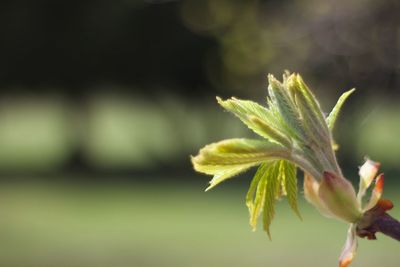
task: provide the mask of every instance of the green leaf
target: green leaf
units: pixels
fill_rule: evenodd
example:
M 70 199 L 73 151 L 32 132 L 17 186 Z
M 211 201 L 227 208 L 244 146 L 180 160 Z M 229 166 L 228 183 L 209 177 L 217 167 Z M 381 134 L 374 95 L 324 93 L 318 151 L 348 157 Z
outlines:
M 196 157 L 192 157 L 192 162 L 195 170 L 207 174 L 214 175 L 214 178 L 210 182 L 210 186 L 205 190 L 208 190 L 225 180 L 246 170 L 251 167 L 272 159 L 289 159 L 291 155 L 289 150 L 280 145 L 271 142 L 248 139 L 230 139 L 208 145 L 201 149 L 199 153 Z
M 296 169 L 295 165 L 285 160 L 276 160 L 269 162 L 263 163 L 258 169 L 252 181 L 246 197 L 246 204 L 249 210 L 250 216 L 250 224 L 254 231 L 256 228 L 257 220 L 262 210 L 263 214 L 264 228 L 271 238 L 269 228 L 274 216 L 275 210 L 275 200 L 286 194 L 290 205 L 297 215 L 301 218 L 297 204 L 297 186 Z
M 334 127 L 337 117 L 340 112 L 342 106 L 346 100 L 355 90 L 355 88 L 352 89 L 342 94 L 338 100 L 336 104 L 327 118 L 327 123 L 330 130 L 332 131 Z
M 277 122 L 270 110 L 254 102 L 245 100 L 241 100 L 234 98 L 229 99 L 225 101 L 218 97 L 217 96 L 217 101 L 222 107 L 231 112 L 236 116 L 253 131 L 263 137 L 273 142 L 276 142 L 285 146 L 290 146 L 290 141 L 285 135 L 285 133 L 280 130 L 281 126 Z
M 296 167 L 294 164 L 284 160 L 281 160 L 281 169 L 280 171 L 283 183 L 288 201 L 289 204 L 293 210 L 298 216 L 301 220 L 301 216 L 298 208 L 297 201 L 297 194 L 298 188 L 297 186 Z
M 299 109 L 303 123 L 305 131 L 306 131 L 308 136 L 311 137 L 315 144 L 317 144 L 320 146 L 325 146 L 328 142 L 328 145 L 330 141 L 330 137 L 327 126 L 322 127 L 320 122 L 315 115 L 312 109 L 308 106 L 304 96 L 296 92 L 296 103 Z
M 317 99 L 305 83 L 302 78 L 299 74 L 293 74 L 296 80 L 297 85 L 303 96 L 304 96 L 309 107 L 313 112 L 320 122 L 322 127 L 326 127 L 325 117 L 319 103 Z
M 275 203 L 279 190 L 279 175 L 280 163 L 281 162 L 277 161 L 270 165 L 268 171 L 266 191 L 264 200 L 263 215 L 263 221 L 264 229 L 267 233 L 271 240 L 270 226 L 275 214 Z
M 249 116 L 250 121 L 266 134 L 266 136 L 269 140 L 274 141 L 286 147 L 290 148 L 292 145 L 291 140 L 285 136 L 280 132 L 261 120 L 257 117 L 251 116 Z
M 283 134 L 291 139 L 295 138 L 297 137 L 293 134 L 294 130 L 289 127 L 280 113 L 279 109 L 277 105 L 274 101 L 272 101 L 271 97 L 267 97 L 268 110 L 270 111 L 271 115 L 270 122 L 271 120 L 272 125 L 273 125 L 280 130 Z
M 254 231 L 256 228 L 257 220 L 262 210 L 264 203 L 266 189 L 267 183 L 267 170 L 269 166 L 269 163 L 263 163 L 258 169 L 251 183 L 250 187 L 246 196 L 246 204 L 249 210 L 250 220 L 250 224 Z
M 259 164 L 260 163 L 248 163 L 250 164 L 245 164 L 238 166 L 235 167 L 231 166 L 228 167 L 224 166 L 215 166 L 215 171 L 212 171 L 212 173 L 206 173 L 214 175 L 212 180 L 209 183 L 211 184 L 206 188 L 205 192 L 211 189 L 217 185 L 225 180 L 233 177 L 243 172 L 244 172 L 250 168 Z
M 268 76 L 269 82 L 269 87 L 268 85 L 269 94 L 272 100 L 270 105 L 276 106 L 279 111 L 280 116 L 282 117 L 287 127 L 286 127 L 292 134 L 297 140 L 303 140 L 307 139 L 300 119 L 300 115 L 294 102 L 289 93 L 282 84 L 278 81 L 271 75 Z
M 307 133 L 307 136 L 312 137 L 315 144 L 319 144 L 321 147 L 325 147 L 328 144 L 330 144 L 330 134 L 322 111 L 318 102 L 316 98 L 306 84 L 305 84 L 300 75 L 296 74 L 292 74 L 290 75 L 286 74 L 284 78 L 284 85 L 291 94 L 292 99 L 294 99 L 296 106 L 301 118 L 301 123 L 305 132 Z

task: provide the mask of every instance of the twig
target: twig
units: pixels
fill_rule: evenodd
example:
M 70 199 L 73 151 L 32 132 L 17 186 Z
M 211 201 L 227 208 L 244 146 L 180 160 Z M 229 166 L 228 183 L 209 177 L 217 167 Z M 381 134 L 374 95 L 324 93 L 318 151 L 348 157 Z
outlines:
M 372 239 L 376 239 L 375 232 L 380 232 L 396 240 L 400 241 L 400 222 L 396 219 L 389 215 L 386 211 L 393 208 L 393 204 L 388 200 L 381 200 L 375 207 L 365 213 L 364 216 L 357 225 L 357 235 L 360 237 L 366 237 L 371 240 Z
M 380 232 L 396 240 L 400 241 L 400 222 L 386 213 L 385 213 L 377 218 L 372 226 L 377 232 Z

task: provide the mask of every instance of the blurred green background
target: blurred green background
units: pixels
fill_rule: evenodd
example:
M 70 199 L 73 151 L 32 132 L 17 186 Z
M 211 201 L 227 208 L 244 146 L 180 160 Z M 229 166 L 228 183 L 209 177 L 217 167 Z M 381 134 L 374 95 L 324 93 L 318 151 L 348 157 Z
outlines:
M 214 96 L 247 98 L 262 103 L 266 95 L 266 73 L 272 73 L 279 77 L 285 69 L 301 73 L 320 100 L 325 111 L 329 112 L 339 95 L 354 86 L 357 90 L 344 107 L 335 132 L 335 138 L 339 145 L 338 158 L 346 176 L 357 184 L 357 168 L 366 156 L 381 162 L 386 175 L 385 196 L 399 206 L 400 106 L 400 2 L 389 0 L 320 1 L 314 0 L 255 1 L 245 0 L 201 0 L 33 1 L 1 1 L 0 19 L 0 266 L 36 266 L 144 266 L 335 266 L 346 235 L 346 225 L 322 217 L 301 199 L 302 222 L 291 213 L 285 201 L 281 201 L 272 228 L 273 242 L 261 231 L 251 232 L 244 203 L 246 190 L 254 171 L 241 175 L 208 193 L 203 192 L 209 178 L 192 172 L 189 158 L 203 145 L 226 138 L 253 136 L 241 123 L 217 106 Z M 398 243 L 380 235 L 378 241 L 361 240 L 354 266 L 399 266 Z M 400 218 L 400 209 L 395 208 L 392 214 Z

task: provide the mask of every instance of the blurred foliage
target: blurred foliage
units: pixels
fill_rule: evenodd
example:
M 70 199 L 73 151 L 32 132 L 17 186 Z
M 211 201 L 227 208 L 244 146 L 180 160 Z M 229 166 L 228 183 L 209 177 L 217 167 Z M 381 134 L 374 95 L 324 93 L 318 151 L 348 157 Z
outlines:
M 344 113 L 350 114 L 341 119 L 336 130 L 340 147 L 340 157 L 350 164 L 359 164 L 365 154 L 382 161 L 384 165 L 397 170 L 398 140 L 397 117 L 400 113 L 395 99 L 399 97 L 400 7 L 398 1 L 333 1 L 299 0 L 286 1 L 190 0 L 175 1 L 161 0 L 74 1 L 55 3 L 49 0 L 36 2 L 22 1 L 3 1 L 0 11 L 0 33 L 3 37 L 0 46 L 0 171 L 66 169 L 73 167 L 144 170 L 162 170 L 166 165 L 178 169 L 189 167 L 187 154 L 192 154 L 203 144 L 221 139 L 245 134 L 238 123 L 223 114 L 219 114 L 213 100 L 216 95 L 223 97 L 235 96 L 262 101 L 266 94 L 266 73 L 280 73 L 285 69 L 303 73 L 327 110 L 332 107 L 340 92 L 356 86 L 357 92 Z
M 230 116 L 217 107 L 215 100 L 210 98 L 200 103 L 183 101 L 180 97 L 162 96 L 149 100 L 139 96 L 107 93 L 90 98 L 85 105 L 78 105 L 59 98 L 7 98 L 0 102 L 0 170 L 41 170 L 63 168 L 76 156 L 76 151 L 80 152 L 84 163 L 94 168 L 121 169 L 150 169 L 157 170 L 161 165 L 179 163 L 178 168 L 190 168 L 188 155 L 193 154 L 205 143 L 215 142 L 221 139 L 241 136 L 254 137 L 255 135 Z M 352 107 L 345 106 L 335 128 L 336 141 L 339 145 L 339 158 L 347 161 L 351 164 L 360 164 L 365 155 L 382 162 L 384 169 L 392 169 L 400 171 L 398 164 L 400 127 L 398 118 L 400 110 L 395 102 L 381 99 L 358 104 L 358 110 L 352 111 Z M 348 101 L 348 105 L 364 96 L 357 91 L 353 98 Z
M 197 33 L 213 37 L 219 42 L 218 60 L 221 64 L 217 72 L 214 65 L 217 59 L 209 60 L 207 67 L 210 78 L 214 85 L 227 86 L 239 92 L 245 90 L 258 90 L 261 86 L 266 73 L 278 73 L 287 68 L 301 72 L 318 83 L 317 88 L 338 89 L 331 86 L 342 86 L 350 83 L 360 85 L 365 90 L 374 86 L 379 86 L 381 90 L 393 86 L 399 85 L 398 74 L 399 34 L 397 30 L 400 21 L 394 14 L 399 11 L 400 5 L 393 1 L 323 1 L 305 0 L 283 1 L 241 1 L 211 0 L 205 1 L 185 0 L 182 5 L 181 14 L 185 26 Z M 390 82 L 393 75 L 397 76 L 396 81 Z
M 74 143 L 73 133 L 72 129 L 73 125 L 69 119 L 69 111 L 62 101 L 58 99 L 40 99 L 36 98 L 22 99 L 16 99 L 4 98 L 0 100 L 0 169 L 15 169 L 15 170 L 27 168 L 35 170 L 35 169 L 48 168 L 52 169 L 61 167 L 66 162 L 69 152 L 73 149 Z

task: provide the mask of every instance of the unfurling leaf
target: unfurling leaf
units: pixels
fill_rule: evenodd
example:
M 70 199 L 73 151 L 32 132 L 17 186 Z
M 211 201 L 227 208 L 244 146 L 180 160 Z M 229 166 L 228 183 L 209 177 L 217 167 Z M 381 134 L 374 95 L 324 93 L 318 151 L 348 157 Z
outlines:
M 249 164 L 244 164 L 236 167 L 232 166 L 227 167 L 223 168 L 219 167 L 215 167 L 215 171 L 213 171 L 213 178 L 209 183 L 211 184 L 206 188 L 205 192 L 211 189 L 217 185 L 225 180 L 233 177 L 247 170 L 252 167 L 257 165 L 257 163 L 247 163 Z
M 342 106 L 346 100 L 355 90 L 354 88 L 342 94 L 338 100 L 336 104 L 329 115 L 327 119 L 327 123 L 330 130 L 332 131 L 334 127 L 337 117 L 340 112 Z
M 250 187 L 246 196 L 246 204 L 249 210 L 250 220 L 250 224 L 254 231 L 256 228 L 257 220 L 263 208 L 267 183 L 267 170 L 269 166 L 269 163 L 262 163 L 258 169 L 251 183 Z
M 231 112 L 236 116 L 253 131 L 263 137 L 269 140 L 283 145 L 289 147 L 291 142 L 287 135 L 287 134 L 280 124 L 276 117 L 269 109 L 265 108 L 254 102 L 246 100 L 241 100 L 233 98 L 227 100 L 223 100 L 217 96 L 217 101 L 222 107 Z
M 250 216 L 250 224 L 254 230 L 256 229 L 257 219 L 260 215 L 262 210 L 264 214 L 263 218 L 264 224 L 264 228 L 270 237 L 269 227 L 274 216 L 275 201 L 284 195 L 286 195 L 290 205 L 297 215 L 301 218 L 297 205 L 297 182 L 295 165 L 285 160 L 277 160 L 261 164 L 252 181 L 246 197 L 246 204 L 249 210 Z
M 267 232 L 269 239 L 271 239 L 270 226 L 274 217 L 275 213 L 275 203 L 279 190 L 280 183 L 279 182 L 279 175 L 280 161 L 277 161 L 270 165 L 268 172 L 266 192 L 264 201 L 263 218 L 263 229 Z
M 299 108 L 301 116 L 303 122 L 308 135 L 312 137 L 314 142 L 319 145 L 323 147 L 328 143 L 329 145 L 330 140 L 329 131 L 326 125 L 326 122 L 321 122 L 318 117 L 316 111 L 312 109 L 312 108 L 305 97 L 300 91 L 296 91 L 295 98 L 296 103 Z
M 282 183 L 284 186 L 284 190 L 286 193 L 289 205 L 298 216 L 301 220 L 301 216 L 298 208 L 297 201 L 297 191 L 298 191 L 297 187 L 296 166 L 293 164 L 287 161 L 283 160 L 281 160 L 281 171 L 280 169 Z
M 286 125 L 286 127 L 297 140 L 306 140 L 307 138 L 303 127 L 301 122 L 299 113 L 295 104 L 294 99 L 291 98 L 290 93 L 282 84 L 271 75 L 268 76 L 269 84 L 268 89 L 272 104 L 272 105 L 277 107 L 279 113 L 283 120 Z
M 293 94 L 300 116 L 309 136 L 312 136 L 316 144 L 323 142 L 321 146 L 325 146 L 326 144 L 330 142 L 330 137 L 328 128 L 326 124 L 325 118 L 318 103 L 315 98 L 315 97 L 299 75 L 294 75 L 294 74 L 288 77 L 287 83 L 288 89 L 293 92 Z
M 320 120 L 321 124 L 324 124 L 325 122 L 325 116 L 324 116 L 321 108 L 315 96 L 314 95 L 305 83 L 302 78 L 299 74 L 296 74 L 295 76 L 300 87 L 300 89 L 302 93 L 306 99 L 310 107 L 319 120 Z
M 266 141 L 262 141 L 249 139 L 230 139 L 208 145 L 201 149 L 199 153 L 196 157 L 192 157 L 192 162 L 195 170 L 207 174 L 214 175 L 213 179 L 210 182 L 210 186 L 205 190 L 208 190 L 225 180 L 244 171 L 253 166 L 258 165 L 265 161 L 281 158 L 290 158 L 290 151 L 282 146 L 277 144 Z
M 269 140 L 276 142 L 286 147 L 290 148 L 292 144 L 291 145 L 291 140 L 278 130 L 272 127 L 257 117 L 253 116 L 249 116 L 249 120 L 261 130 Z

